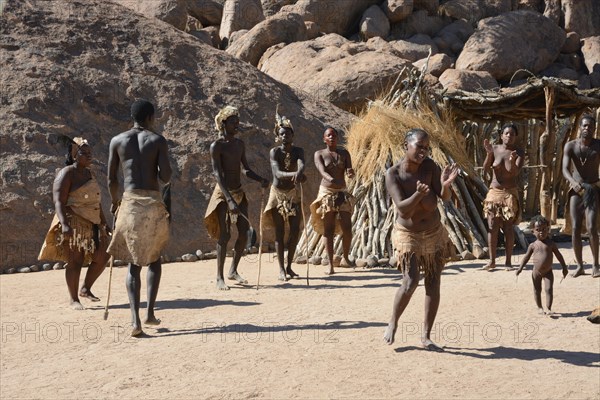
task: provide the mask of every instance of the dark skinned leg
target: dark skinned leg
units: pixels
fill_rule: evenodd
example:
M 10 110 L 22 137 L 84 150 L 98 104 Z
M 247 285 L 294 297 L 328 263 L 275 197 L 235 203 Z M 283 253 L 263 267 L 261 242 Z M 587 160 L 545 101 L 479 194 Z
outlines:
M 126 277 L 126 286 L 129 298 L 132 322 L 133 330 L 132 328 L 131 336 L 137 336 L 143 333 L 140 320 L 139 313 L 140 302 L 141 280 L 140 275 L 141 267 L 130 263 L 128 269 L 128 273 Z
M 330 275 L 335 273 L 333 264 L 334 252 L 334 244 L 335 222 L 336 224 L 335 218 L 337 217 L 337 213 L 333 212 L 325 213 L 324 219 L 323 217 L 324 231 L 323 240 L 325 240 L 325 244 L 326 250 L 329 260 L 329 270 L 325 272 L 326 275 Z
M 488 218 L 488 224 L 489 228 L 488 233 L 488 245 L 490 256 L 490 262 L 482 268 L 486 270 L 491 270 L 495 268 L 496 264 L 497 247 L 499 230 L 501 223 L 501 219 L 494 217 L 490 215 Z
M 295 216 L 290 216 L 289 220 L 289 224 L 290 228 L 288 240 L 288 246 L 287 264 L 286 271 L 287 275 L 291 278 L 299 277 L 299 275 L 292 270 L 291 265 L 294 258 L 297 245 L 300 236 L 300 232 L 301 214 L 299 207 L 298 208 Z
M 148 268 L 147 275 L 147 295 L 148 299 L 147 308 L 147 317 L 144 323 L 148 325 L 160 325 L 160 320 L 155 317 L 154 313 L 154 309 L 159 287 L 162 273 L 162 267 L 160 259 L 150 264 Z
M 572 277 L 577 277 L 585 274 L 583 265 L 582 250 L 581 234 L 584 216 L 584 210 L 581 198 L 577 194 L 570 197 L 570 208 L 572 227 L 572 245 L 574 254 L 578 265 L 576 270 L 572 273 Z
M 248 221 L 239 214 L 236 225 L 238 232 L 238 237 L 235 243 L 233 259 L 228 275 L 228 279 L 237 281 L 240 284 L 246 284 L 248 281 L 238 274 L 237 268 L 240 260 L 246 247 L 247 239 L 247 233 L 249 229 Z M 247 212 L 248 208 L 248 203 L 245 197 L 239 205 L 240 212 L 246 216 L 249 214 Z
M 595 209 L 586 209 L 586 225 L 590 239 L 590 246 L 593 258 L 593 262 L 592 277 L 596 278 L 600 277 L 599 252 L 599 237 L 597 223 L 597 214 L 600 207 L 600 201 L 597 201 Z
M 83 310 L 84 308 L 80 302 L 78 294 L 78 290 L 80 275 L 84 258 L 83 252 L 75 251 L 71 251 L 69 255 L 69 260 L 65 269 L 65 276 L 70 298 L 70 305 L 72 309 L 79 310 Z
M 341 225 L 343 233 L 342 239 L 343 255 L 342 264 L 346 267 L 354 267 L 354 263 L 351 263 L 349 257 L 350 248 L 352 240 L 352 229 L 351 214 L 348 212 L 340 212 L 341 221 Z
M 286 272 L 284 265 L 284 240 L 285 228 L 284 223 L 285 223 L 283 218 L 275 208 L 270 210 L 275 229 L 275 248 L 278 260 L 279 268 L 279 276 L 278 280 L 283 281 L 287 281 Z
M 503 222 L 503 230 L 505 237 L 505 251 L 506 255 L 505 260 L 505 269 L 508 271 L 513 270 L 512 263 L 512 256 L 514 245 L 515 236 L 514 229 L 514 221 L 513 219 Z
M 100 299 L 94 295 L 91 291 L 92 286 L 97 279 L 103 272 L 110 257 L 106 252 L 107 244 L 102 242 L 100 246 L 95 252 L 93 256 L 92 262 L 88 267 L 83 286 L 81 288 L 79 295 L 93 301 L 100 301 Z
M 554 278 L 553 271 L 551 270 L 546 274 L 545 274 L 543 278 L 544 286 L 546 297 L 546 306 L 548 316 L 553 314 L 551 310 L 553 301 L 553 288 Z
M 425 278 L 425 289 L 426 293 L 425 298 L 425 321 L 424 330 L 422 338 L 422 345 L 426 350 L 435 351 L 443 351 L 443 349 L 432 342 L 430 336 L 440 303 L 440 294 L 441 272 L 437 273 Z
M 534 269 L 532 273 L 532 279 L 534 290 L 534 299 L 536 303 L 538 310 L 539 314 L 544 314 L 544 310 L 543 309 L 541 300 L 542 284 L 542 277 L 539 273 L 539 272 Z
M 398 321 L 404 311 L 417 287 L 420 277 L 419 269 L 414 256 L 410 258 L 410 265 L 407 272 L 403 277 L 403 281 L 401 285 L 398 289 L 394 297 L 392 315 L 389 323 L 384 334 L 384 340 L 389 346 L 394 342 Z
M 224 275 L 224 265 L 226 257 L 227 245 L 230 238 L 230 226 L 226 219 L 227 211 L 227 204 L 223 202 L 218 205 L 216 210 L 218 218 L 220 230 L 220 235 L 217 244 L 217 270 L 216 287 L 220 290 L 229 290 L 229 287 L 225 284 Z

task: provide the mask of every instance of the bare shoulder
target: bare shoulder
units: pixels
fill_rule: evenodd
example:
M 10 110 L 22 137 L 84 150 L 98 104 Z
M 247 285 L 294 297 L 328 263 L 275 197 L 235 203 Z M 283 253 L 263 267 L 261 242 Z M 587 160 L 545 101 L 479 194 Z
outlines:
M 350 152 L 344 147 L 338 147 L 337 149 L 339 154 L 344 155 L 342 156 L 350 157 Z
M 55 180 L 63 180 L 70 177 L 71 172 L 73 171 L 74 167 L 73 165 L 69 165 L 62 168 L 57 172 Z
M 571 140 L 566 143 L 564 149 L 565 151 L 569 151 L 572 150 L 575 145 L 576 141 L 577 140 Z

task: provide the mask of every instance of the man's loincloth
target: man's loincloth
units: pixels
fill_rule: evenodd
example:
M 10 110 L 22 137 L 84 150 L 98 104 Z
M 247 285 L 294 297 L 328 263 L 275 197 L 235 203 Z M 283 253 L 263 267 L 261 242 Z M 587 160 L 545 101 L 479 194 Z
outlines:
M 452 257 L 455 253 L 455 249 L 449 238 L 445 227 L 440 222 L 435 228 L 420 232 L 412 232 L 396 222 L 391 237 L 392 243 L 399 262 L 398 267 L 404 274 L 408 273 L 411 258 L 415 256 L 420 271 L 424 273 L 426 277 L 440 273 L 444 266 L 448 258 Z
M 218 184 L 217 184 L 210 199 L 204 218 L 204 222 L 209 236 L 216 240 L 219 240 L 220 234 L 220 230 L 219 219 L 216 211 L 219 204 L 223 202 L 227 203 L 226 199 Z M 246 195 L 241 187 L 237 189 L 229 189 L 229 192 L 238 206 L 239 206 Z M 236 223 L 237 215 L 229 213 L 229 208 L 227 205 L 227 218 L 229 224 Z
M 80 251 L 84 253 L 84 265 L 91 263 L 94 253 L 101 243 L 108 243 L 108 237 L 105 230 L 98 227 L 101 222 L 100 213 L 100 189 L 94 177 L 93 177 L 82 186 L 68 194 L 67 205 L 68 209 L 66 217 L 69 225 L 73 231 L 72 236 L 68 239 L 63 236 L 61 224 L 56 213 L 52 221 L 37 259 L 42 260 L 63 261 L 68 262 L 71 251 Z
M 483 212 L 485 217 L 491 216 L 502 219 L 504 221 L 512 220 L 513 224 L 517 225 L 521 219 L 521 208 L 519 204 L 519 198 L 517 188 L 509 189 L 502 189 L 490 188 L 483 203 Z
M 123 193 L 122 199 L 116 214 L 116 220 L 111 243 L 106 251 L 116 259 L 142 266 L 146 266 L 158 260 L 169 239 L 169 224 L 168 219 L 169 215 L 163 202 L 160 191 L 134 189 Z
M 271 210 L 276 210 L 281 215 L 285 222 L 287 222 L 291 216 L 301 216 L 300 201 L 300 196 L 298 191 L 295 187 L 287 191 L 280 190 L 274 186 L 271 186 L 269 197 L 265 208 L 263 212 L 263 229 L 274 229 L 274 224 Z
M 323 220 L 326 214 L 330 212 L 336 212 L 334 213 L 345 212 L 352 213 L 355 201 L 353 196 L 348 193 L 345 188 L 343 189 L 334 189 L 320 186 L 317 198 L 310 206 L 312 226 L 316 232 L 322 235 L 324 234 L 324 227 Z M 340 223 L 339 214 L 336 219 L 335 234 L 340 235 L 342 234 L 342 229 Z M 341 204 L 336 204 L 340 193 L 345 198 Z

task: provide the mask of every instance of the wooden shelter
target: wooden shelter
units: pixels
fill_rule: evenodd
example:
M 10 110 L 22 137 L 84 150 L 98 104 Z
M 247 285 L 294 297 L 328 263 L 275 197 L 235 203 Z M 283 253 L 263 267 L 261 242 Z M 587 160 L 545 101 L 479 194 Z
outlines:
M 419 127 L 428 131 L 432 139 L 432 158 L 441 165 L 456 161 L 465 172 L 453 183 L 453 199 L 447 203 L 439 202 L 438 206 L 443 222 L 458 252 L 465 256 L 470 253 L 479 258 L 487 257 L 486 246 L 487 226 L 482 215 L 482 202 L 487 192 L 486 178 L 477 166 L 482 164 L 484 157 L 483 139 L 493 138 L 502 123 L 510 121 L 518 124 L 520 145 L 526 149 L 527 159 L 523 178 L 524 186 L 522 201 L 525 216 L 529 217 L 538 212 L 555 221 L 560 208 L 564 206 L 561 197 L 565 189 L 560 169 L 563 145 L 576 134 L 576 120 L 582 113 L 598 113 L 600 105 L 600 89 L 578 90 L 571 82 L 550 78 L 532 78 L 519 86 L 475 93 L 462 92 L 430 91 L 421 86 L 424 72 L 405 69 L 383 99 L 371 103 L 369 107 L 350 127 L 347 142 L 358 175 L 349 185 L 349 191 L 356 197 L 357 203 L 352 216 L 353 232 L 351 255 L 357 258 L 365 258 L 370 255 L 380 258 L 392 257 L 390 237 L 394 219 L 393 207 L 385 190 L 384 172 L 403 155 L 401 142 L 406 131 L 411 128 Z M 298 259 L 314 256 L 324 257 L 326 253 L 320 235 L 313 231 L 310 222 L 298 245 Z M 528 242 L 516 226 L 517 242 L 523 249 Z M 335 254 L 341 254 L 342 238 L 336 237 L 334 244 Z

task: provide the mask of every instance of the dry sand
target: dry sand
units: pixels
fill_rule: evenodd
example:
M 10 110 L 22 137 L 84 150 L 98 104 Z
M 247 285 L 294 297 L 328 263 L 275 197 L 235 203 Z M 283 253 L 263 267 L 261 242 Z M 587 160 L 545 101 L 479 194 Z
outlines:
M 77 312 L 66 307 L 67 292 L 63 270 L 1 276 L 1 398 L 120 398 L 478 398 L 600 398 L 600 326 L 589 323 L 585 318 L 600 302 L 600 280 L 586 276 L 566 279 L 561 285 L 559 265 L 555 265 L 555 318 L 537 315 L 532 293 L 530 265 L 516 283 L 514 271 L 479 272 L 484 261 L 453 263 L 443 273 L 442 299 L 433 340 L 445 347 L 445 353 L 426 352 L 418 347 L 423 314 L 424 289 L 420 286 L 401 320 L 394 345 L 385 345 L 381 338 L 390 315 L 392 299 L 400 283 L 400 273 L 390 269 L 354 270 L 339 269 L 337 276 L 324 277 L 325 266 L 311 267 L 310 288 L 304 279 L 278 284 L 273 254 L 265 254 L 262 265 L 261 288 L 233 286 L 231 291 L 219 292 L 214 289 L 215 261 L 165 264 L 157 306 L 157 316 L 162 319 L 162 326 L 145 328 L 145 338 L 128 338 L 129 307 L 124 284 L 126 268 L 114 268 L 110 314 L 107 321 L 102 320 L 109 273 L 102 274 L 93 291 L 103 299 L 102 303 L 83 302 L 89 309 Z M 244 257 L 239 270 L 254 285 L 257 278 L 257 257 Z M 561 245 L 566 261 L 573 260 L 572 251 Z M 304 276 L 306 266 L 296 265 L 296 270 Z M 585 257 L 591 259 L 587 245 Z

